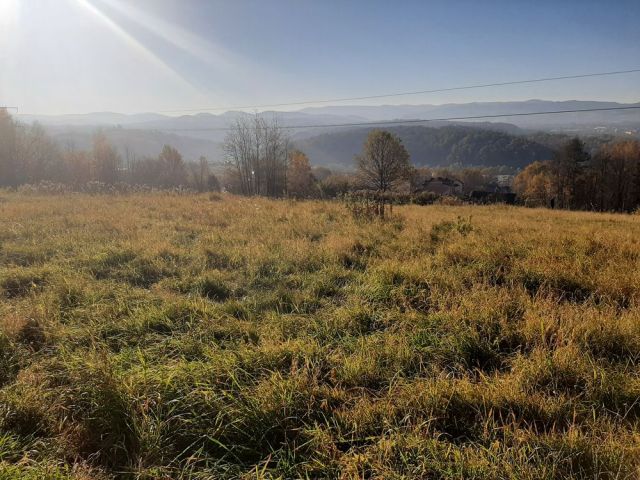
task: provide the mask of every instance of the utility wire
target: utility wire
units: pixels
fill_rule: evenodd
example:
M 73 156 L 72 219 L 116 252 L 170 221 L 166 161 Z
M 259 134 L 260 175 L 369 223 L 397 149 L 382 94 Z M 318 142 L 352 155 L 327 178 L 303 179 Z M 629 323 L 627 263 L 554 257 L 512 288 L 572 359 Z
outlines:
M 347 97 L 331 99 L 309 100 L 270 104 L 202 108 L 200 109 L 187 109 L 165 110 L 159 111 L 156 113 L 180 113 L 213 111 L 230 110 L 253 109 L 316 104 L 324 104 L 338 102 L 364 100 L 406 96 L 443 92 L 502 86 L 524 84 L 528 84 L 562 80 L 586 78 L 618 75 L 636 73 L 640 73 L 640 68 L 634 69 L 591 73 L 552 77 L 548 77 L 482 84 L 415 91 L 399 92 L 384 94 L 354 97 Z
M 449 117 L 422 119 L 394 120 L 383 121 L 343 123 L 331 124 L 318 124 L 279 126 L 279 128 L 288 129 L 319 128 L 327 128 L 348 127 L 369 126 L 388 125 L 411 124 L 441 121 L 466 120 L 484 119 L 506 117 L 512 117 L 544 115 L 608 111 L 631 110 L 640 109 L 640 105 L 632 105 L 632 106 L 579 109 L 533 112 L 510 113 L 485 115 Z M 200 128 L 159 128 L 158 131 L 230 131 L 235 129 L 232 127 L 204 127 Z

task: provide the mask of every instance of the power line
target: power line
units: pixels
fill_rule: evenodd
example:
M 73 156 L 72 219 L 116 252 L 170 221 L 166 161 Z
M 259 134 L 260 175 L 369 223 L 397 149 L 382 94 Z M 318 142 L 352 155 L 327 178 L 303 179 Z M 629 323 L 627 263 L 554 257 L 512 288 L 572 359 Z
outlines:
M 346 97 L 330 99 L 310 100 L 270 104 L 202 108 L 198 109 L 187 109 L 165 110 L 157 111 L 157 113 L 181 113 L 211 111 L 253 109 L 305 105 L 312 104 L 324 104 L 338 102 L 364 100 L 386 98 L 443 92 L 512 85 L 537 83 L 562 80 L 586 78 L 618 75 L 636 73 L 640 73 L 640 68 L 635 69 L 581 74 L 520 80 L 471 85 L 425 90 L 401 92 L 354 97 Z
M 576 113 L 627 110 L 640 109 L 640 105 L 634 105 L 632 106 L 595 108 L 583 109 L 574 109 L 550 111 L 510 113 L 485 115 L 449 117 L 422 119 L 395 120 L 368 122 L 359 122 L 332 124 L 314 124 L 302 125 L 280 126 L 280 128 L 287 129 L 318 128 L 328 128 L 347 127 L 368 126 L 391 125 L 422 123 L 440 121 L 467 120 L 485 119 L 507 117 L 511 117 Z M 162 128 L 156 129 L 162 131 L 232 131 L 233 127 L 204 127 L 200 128 Z

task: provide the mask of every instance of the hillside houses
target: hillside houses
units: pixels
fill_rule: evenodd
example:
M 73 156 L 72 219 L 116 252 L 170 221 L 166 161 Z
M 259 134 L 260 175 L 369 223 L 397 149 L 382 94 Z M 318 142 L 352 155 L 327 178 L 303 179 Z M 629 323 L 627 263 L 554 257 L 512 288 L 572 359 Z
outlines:
M 467 185 L 462 181 L 452 177 L 445 177 L 441 176 L 422 178 L 412 186 L 412 194 L 431 193 L 440 196 L 445 196 L 458 197 L 466 200 L 472 203 L 486 204 L 491 203 L 499 203 L 514 204 L 516 201 L 516 194 L 511 191 L 512 176 L 508 175 L 503 175 L 494 182 L 484 185 L 479 188 L 471 185 Z

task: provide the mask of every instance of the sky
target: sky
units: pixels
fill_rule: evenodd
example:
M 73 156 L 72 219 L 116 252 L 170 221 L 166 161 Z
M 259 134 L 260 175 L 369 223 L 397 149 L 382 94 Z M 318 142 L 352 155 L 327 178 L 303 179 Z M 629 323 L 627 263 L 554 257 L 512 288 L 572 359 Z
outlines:
M 19 113 L 58 114 L 109 111 L 128 113 L 199 110 L 219 113 L 228 107 L 350 97 L 557 76 L 640 68 L 640 0 L 472 1 L 243 0 L 0 0 L 0 104 L 18 108 Z M 430 104 L 537 99 L 556 100 L 601 100 L 625 102 L 640 102 L 640 73 L 626 75 L 429 94 L 335 104 Z M 281 107 L 290 110 L 304 107 Z

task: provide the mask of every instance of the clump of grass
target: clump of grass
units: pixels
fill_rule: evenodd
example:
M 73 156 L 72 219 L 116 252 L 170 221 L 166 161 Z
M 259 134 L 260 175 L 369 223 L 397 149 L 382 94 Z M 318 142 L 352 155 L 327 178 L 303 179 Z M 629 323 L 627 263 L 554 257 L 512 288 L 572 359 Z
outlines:
M 237 300 L 231 300 L 224 303 L 222 309 L 223 312 L 237 319 L 244 320 L 250 320 L 254 318 L 254 314 L 246 302 L 242 302 Z
M 45 284 L 47 276 L 47 271 L 37 270 L 15 271 L 10 271 L 5 273 L 0 279 L 0 286 L 5 297 L 12 298 L 26 296 L 42 288 Z
M 0 387 L 14 379 L 19 369 L 19 363 L 17 358 L 17 350 L 5 333 L 0 333 Z
M 48 340 L 43 326 L 39 320 L 35 318 L 25 318 L 21 323 L 18 330 L 15 333 L 15 340 L 19 343 L 25 346 L 32 351 L 38 351 L 46 345 Z
M 16 245 L 14 246 L 4 246 L 0 251 L 0 264 L 12 265 L 22 267 L 29 267 L 35 265 L 42 264 L 52 256 L 51 252 L 42 249 L 36 245 Z
M 51 465 L 33 465 L 25 464 L 21 465 L 15 464 L 11 464 L 2 462 L 0 465 L 0 475 L 3 479 L 10 480 L 16 479 L 25 480 L 76 480 L 83 477 L 83 474 L 79 472 L 74 473 L 74 469 L 67 466 Z M 93 478 L 100 478 L 98 473 L 92 473 L 87 469 L 84 474 L 89 475 L 97 475 Z
M 459 215 L 455 221 L 442 221 L 432 226 L 430 236 L 432 243 L 441 243 L 447 236 L 455 233 L 464 236 L 468 235 L 473 229 L 471 222 L 471 217 L 465 218 Z
M 338 383 L 348 387 L 360 386 L 373 389 L 377 389 L 388 385 L 391 379 L 407 376 L 420 369 L 419 358 L 412 354 L 409 342 L 405 339 L 393 335 L 383 334 L 377 334 L 344 341 L 344 353 L 337 355 L 333 362 L 336 366 L 333 375 Z
M 630 361 L 636 364 L 640 359 L 640 324 L 635 313 L 621 315 L 612 313 L 610 315 L 618 317 L 616 322 L 584 322 L 576 327 L 579 334 L 576 340 L 581 347 L 597 358 L 603 358 L 613 362 L 625 362 Z
M 43 364 L 37 380 L 37 387 L 46 391 L 55 391 L 56 395 L 46 394 L 44 400 L 48 407 L 45 414 L 49 429 L 60 435 L 61 446 L 67 450 L 67 454 L 75 454 L 89 462 L 117 469 L 126 466 L 134 459 L 139 446 L 132 400 L 128 393 L 123 379 L 105 357 L 98 355 L 80 359 L 75 357 L 68 358 L 65 362 L 54 361 Z
M 560 299 L 575 302 L 583 302 L 589 298 L 593 293 L 591 288 L 584 281 L 578 280 L 567 275 L 564 272 L 554 271 L 546 273 L 541 273 L 534 271 L 529 271 L 524 273 L 521 281 L 526 290 L 534 295 L 546 291 L 551 293 Z
M 207 268 L 214 269 L 224 270 L 225 269 L 232 269 L 241 265 L 240 259 L 235 259 L 227 253 L 218 249 L 205 249 L 206 264 Z
M 108 279 L 118 281 L 124 281 L 134 286 L 148 288 L 159 281 L 166 276 L 170 276 L 172 273 L 159 262 L 153 259 L 141 256 L 130 250 L 122 251 L 111 251 L 100 255 L 91 261 L 89 269 L 97 279 Z
M 35 383 L 37 374 L 32 370 L 22 372 L 19 381 L 8 386 L 3 389 L 0 396 L 0 425 L 2 430 L 23 439 L 34 438 L 43 438 L 52 433 L 47 410 L 47 396 Z
M 210 275 L 206 275 L 188 283 L 189 284 L 181 286 L 182 291 L 196 294 L 214 301 L 224 301 L 231 297 L 233 293 L 231 288 L 219 277 Z
M 366 266 L 369 258 L 375 255 L 376 249 L 372 243 L 365 241 L 356 240 L 355 242 L 352 242 L 344 247 L 338 252 L 339 262 L 345 267 L 349 269 L 364 269 Z

